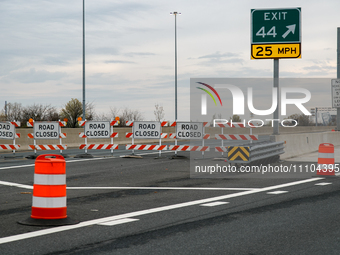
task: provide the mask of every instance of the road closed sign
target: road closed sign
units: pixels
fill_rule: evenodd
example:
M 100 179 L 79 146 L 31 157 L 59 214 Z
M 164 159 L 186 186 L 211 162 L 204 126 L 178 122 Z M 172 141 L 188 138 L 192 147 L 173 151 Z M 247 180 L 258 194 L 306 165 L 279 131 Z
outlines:
M 110 122 L 108 121 L 87 121 L 85 124 L 85 134 L 87 137 L 88 138 L 110 138 Z
M 11 123 L 5 122 L 0 122 L 0 139 L 14 139 L 15 137 L 15 127 Z
M 33 131 L 34 129 L 34 139 L 59 139 L 59 138 L 60 129 L 59 122 L 36 122 L 35 121 Z
M 133 137 L 136 139 L 156 139 L 160 138 L 161 130 L 161 124 L 160 122 L 142 121 L 136 121 L 134 122 L 133 131 Z
M 176 135 L 177 139 L 203 139 L 203 123 L 201 122 L 177 122 L 176 125 Z

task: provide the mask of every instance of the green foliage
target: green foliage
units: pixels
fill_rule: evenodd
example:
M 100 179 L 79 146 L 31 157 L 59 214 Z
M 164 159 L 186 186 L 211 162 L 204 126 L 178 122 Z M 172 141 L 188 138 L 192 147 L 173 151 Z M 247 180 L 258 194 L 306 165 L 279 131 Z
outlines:
M 77 99 L 76 98 L 72 98 L 69 102 L 65 104 L 64 108 L 61 110 L 60 115 L 60 119 L 63 120 L 66 118 L 68 120 L 67 123 L 67 127 L 72 128 L 74 128 L 79 127 L 78 122 L 78 117 L 82 117 L 83 111 L 83 106 L 81 102 Z M 94 107 L 92 104 L 86 104 L 85 108 L 85 112 L 86 120 L 92 120 L 94 115 L 93 111 Z
M 232 122 L 241 122 L 241 120 L 240 116 L 236 115 L 232 115 L 234 116 L 230 117 L 230 120 L 232 120 Z

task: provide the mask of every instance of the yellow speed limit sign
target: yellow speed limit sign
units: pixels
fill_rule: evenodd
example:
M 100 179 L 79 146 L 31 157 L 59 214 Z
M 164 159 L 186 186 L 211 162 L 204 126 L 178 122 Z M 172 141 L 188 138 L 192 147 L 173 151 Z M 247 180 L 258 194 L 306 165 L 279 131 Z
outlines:
M 251 59 L 265 59 L 284 58 L 301 58 L 301 44 L 299 43 L 292 43 L 290 44 L 252 44 L 251 47 Z

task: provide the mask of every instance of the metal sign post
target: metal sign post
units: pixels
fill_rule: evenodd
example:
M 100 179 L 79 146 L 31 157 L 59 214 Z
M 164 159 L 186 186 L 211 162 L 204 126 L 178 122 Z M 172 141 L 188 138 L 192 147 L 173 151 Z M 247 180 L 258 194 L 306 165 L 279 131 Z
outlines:
M 340 27 L 338 27 L 337 30 L 337 78 L 340 79 Z M 337 128 L 336 126 L 337 131 L 340 131 L 340 108 L 337 108 L 337 119 L 336 124 L 337 122 Z

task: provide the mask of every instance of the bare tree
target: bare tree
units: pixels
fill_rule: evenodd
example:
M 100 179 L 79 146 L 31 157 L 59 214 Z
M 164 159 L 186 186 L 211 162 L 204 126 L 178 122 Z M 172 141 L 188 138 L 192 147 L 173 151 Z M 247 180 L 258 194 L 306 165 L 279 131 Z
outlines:
M 160 104 L 155 104 L 155 107 L 154 114 L 156 118 L 156 121 L 160 121 L 164 118 L 165 114 L 164 111 L 163 106 L 158 105 Z
M 120 118 L 121 126 L 125 126 L 125 122 L 128 121 L 139 121 L 143 120 L 143 116 L 141 112 L 137 110 L 133 110 L 126 108 L 124 108 L 121 113 Z
M 21 121 L 23 126 L 27 123 L 30 118 L 32 118 L 36 121 L 56 121 L 59 119 L 59 115 L 55 107 L 54 107 L 50 105 L 34 104 L 22 108 L 22 114 Z
M 296 121 L 297 121 L 298 125 L 301 126 L 311 126 L 312 124 L 309 118 L 309 116 L 302 114 L 295 114 L 288 116 L 287 120 L 288 119 L 292 119 Z M 295 123 L 292 123 L 292 125 L 295 125 Z M 287 125 L 286 123 L 285 125 Z
M 95 119 L 98 120 L 103 120 L 107 121 L 114 120 L 118 115 L 119 117 L 119 114 L 120 110 L 118 108 L 114 107 L 110 107 L 110 110 L 108 114 L 103 113 L 99 114 L 96 114 Z
M 7 117 L 6 115 L 7 121 L 22 121 L 23 113 L 23 108 L 21 104 L 22 103 L 18 103 L 14 102 L 16 103 L 8 103 L 7 106 Z
M 6 121 L 6 117 L 5 112 L 6 111 L 2 110 L 0 112 L 0 121 Z

